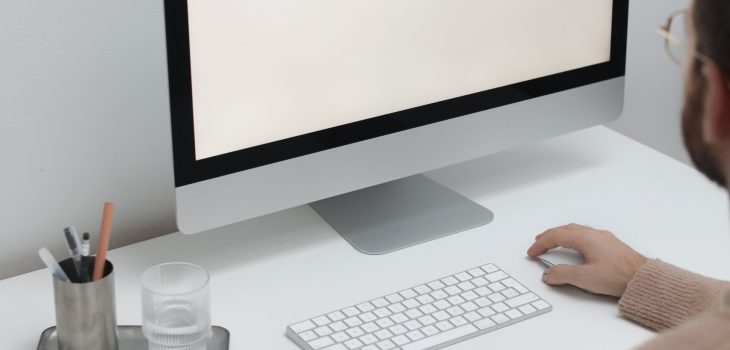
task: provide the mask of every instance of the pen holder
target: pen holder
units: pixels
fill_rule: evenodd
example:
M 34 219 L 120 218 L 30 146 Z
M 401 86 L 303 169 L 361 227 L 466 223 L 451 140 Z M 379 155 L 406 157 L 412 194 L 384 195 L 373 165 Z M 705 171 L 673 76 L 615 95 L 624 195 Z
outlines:
M 114 286 L 113 265 L 107 260 L 104 267 L 103 277 L 99 280 L 93 282 L 81 283 L 64 282 L 54 277 L 53 279 L 58 346 L 58 350 L 83 350 L 87 349 L 104 350 L 118 350 Z M 72 259 L 67 259 L 59 263 L 70 277 L 75 270 Z M 89 266 L 93 266 L 94 258 L 90 257 Z

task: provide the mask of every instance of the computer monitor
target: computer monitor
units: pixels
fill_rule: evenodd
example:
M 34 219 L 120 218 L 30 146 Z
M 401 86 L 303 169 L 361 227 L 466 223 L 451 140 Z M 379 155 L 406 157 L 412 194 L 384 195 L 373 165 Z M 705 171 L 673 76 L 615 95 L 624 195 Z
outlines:
M 165 0 L 165 10 L 178 227 L 183 233 L 195 233 L 308 203 L 359 250 L 376 255 L 490 222 L 492 212 L 417 174 L 609 121 L 619 117 L 623 106 L 628 0 L 173 0 Z

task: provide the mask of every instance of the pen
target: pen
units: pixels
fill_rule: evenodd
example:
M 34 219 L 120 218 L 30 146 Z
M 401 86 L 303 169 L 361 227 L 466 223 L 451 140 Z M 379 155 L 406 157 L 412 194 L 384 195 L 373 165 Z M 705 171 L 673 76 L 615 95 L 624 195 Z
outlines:
M 112 221 L 114 210 L 114 204 L 109 202 L 104 204 L 104 206 L 101 226 L 97 254 L 95 261 L 92 278 L 92 282 L 101 279 L 103 276 L 110 236 Z
M 87 232 L 85 232 L 82 237 L 81 245 L 82 263 L 82 275 L 87 283 L 91 278 L 90 270 L 89 266 L 90 244 L 90 234 Z
M 81 260 L 80 243 L 78 235 L 74 227 L 70 226 L 63 229 L 67 244 L 70 256 L 71 256 L 78 280 L 77 282 L 86 282 L 85 277 L 82 273 Z
M 66 274 L 62 269 L 48 249 L 44 247 L 39 250 L 39 255 L 42 260 L 45 264 L 51 271 L 54 277 L 62 281 L 67 282 L 71 282 Z

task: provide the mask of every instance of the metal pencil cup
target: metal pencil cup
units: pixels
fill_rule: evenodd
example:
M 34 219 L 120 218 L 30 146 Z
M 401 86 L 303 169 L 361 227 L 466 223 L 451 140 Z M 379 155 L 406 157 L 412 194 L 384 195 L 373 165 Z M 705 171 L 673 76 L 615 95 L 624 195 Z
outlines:
M 80 283 L 64 282 L 53 277 L 56 320 L 57 324 L 58 350 L 118 350 L 114 286 L 113 265 L 107 260 L 105 264 L 103 278 L 94 282 Z M 71 278 L 74 270 L 71 258 L 60 262 L 61 266 Z M 93 266 L 93 257 L 91 257 L 89 266 Z

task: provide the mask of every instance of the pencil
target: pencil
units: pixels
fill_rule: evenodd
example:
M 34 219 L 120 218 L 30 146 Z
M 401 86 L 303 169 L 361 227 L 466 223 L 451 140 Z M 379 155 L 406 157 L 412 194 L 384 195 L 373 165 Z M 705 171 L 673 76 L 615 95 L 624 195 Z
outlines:
M 112 223 L 112 219 L 114 211 L 114 203 L 106 202 L 104 206 L 98 246 L 92 277 L 92 281 L 96 281 L 102 278 L 104 270 L 110 237 Z

